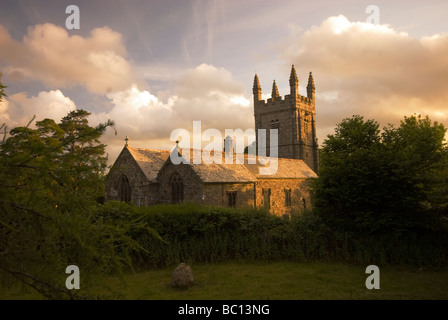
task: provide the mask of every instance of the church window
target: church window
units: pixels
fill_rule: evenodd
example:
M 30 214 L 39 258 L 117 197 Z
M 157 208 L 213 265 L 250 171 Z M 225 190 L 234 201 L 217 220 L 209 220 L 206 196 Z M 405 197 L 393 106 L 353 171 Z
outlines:
M 235 191 L 230 191 L 232 192 L 227 192 L 228 202 L 228 206 L 231 207 L 235 207 L 236 205 L 237 192 Z
M 285 206 L 287 207 L 291 207 L 291 189 L 284 189 L 285 195 Z
M 182 177 L 179 172 L 176 171 L 172 176 L 170 180 L 171 196 L 171 201 L 175 203 L 182 202 L 184 198 L 184 186 Z
M 271 190 L 272 189 L 265 189 L 263 188 L 262 190 L 264 203 L 264 207 L 267 209 L 270 209 Z
M 125 201 L 123 202 L 129 203 L 131 200 L 131 190 L 130 186 L 129 181 L 126 175 L 123 174 L 120 178 L 119 183 L 119 193 L 120 201 Z

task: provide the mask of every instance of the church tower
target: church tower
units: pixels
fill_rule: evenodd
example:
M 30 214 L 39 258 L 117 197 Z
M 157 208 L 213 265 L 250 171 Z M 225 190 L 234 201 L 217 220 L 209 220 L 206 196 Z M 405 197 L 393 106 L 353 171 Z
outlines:
M 257 145 L 259 142 L 258 129 L 266 129 L 266 154 L 269 155 L 270 144 L 269 133 L 269 129 L 278 129 L 278 158 L 302 159 L 312 169 L 317 173 L 318 165 L 318 145 L 316 135 L 315 92 L 314 80 L 311 71 L 309 74 L 307 88 L 307 95 L 303 96 L 299 94 L 299 81 L 293 64 L 292 66 L 289 80 L 290 86 L 290 94 L 283 98 L 279 94 L 275 79 L 272 88 L 271 98 L 266 101 L 261 98 L 262 93 L 258 75 L 255 75 L 253 84 L 255 125 Z

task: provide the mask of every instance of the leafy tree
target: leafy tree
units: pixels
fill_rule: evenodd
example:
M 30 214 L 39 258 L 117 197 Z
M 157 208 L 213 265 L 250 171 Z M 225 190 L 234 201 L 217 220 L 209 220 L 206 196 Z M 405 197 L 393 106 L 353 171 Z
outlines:
M 439 217 L 445 212 L 447 201 L 446 190 L 448 160 L 444 136 L 446 130 L 443 125 L 431 122 L 428 117 L 424 118 L 417 116 L 405 117 L 398 128 L 390 126 L 380 132 L 378 122 L 371 120 L 366 121 L 360 116 L 344 119 L 337 127 L 334 135 L 329 135 L 323 145 L 320 161 L 319 176 L 314 185 L 315 206 L 318 213 L 329 223 L 343 230 L 359 233 L 392 230 L 394 231 L 433 227 L 440 221 L 435 217 L 436 211 Z
M 390 174 L 399 184 L 395 190 L 400 192 L 395 198 L 400 200 L 403 206 L 407 207 L 409 211 L 417 212 L 414 218 L 421 224 L 439 223 L 437 220 L 431 220 L 433 213 L 440 217 L 446 214 L 446 210 L 448 206 L 448 149 L 444 140 L 446 129 L 443 124 L 431 121 L 427 115 L 424 119 L 420 116 L 404 117 L 398 129 L 391 126 L 385 128 L 382 137 L 386 157 L 389 161 Z
M 71 111 L 58 125 L 52 118 L 37 121 L 34 128 L 28 126 L 13 128 L 0 146 L 0 277 L 5 281 L 11 281 L 11 276 L 32 287 L 48 298 L 78 298 L 90 295 L 89 286 L 96 283 L 101 275 L 119 272 L 124 268 L 131 265 L 130 251 L 140 249 L 138 245 L 128 234 L 136 228 L 147 228 L 130 219 L 121 221 L 106 219 L 95 214 L 96 199 L 103 193 L 103 178 L 107 160 L 104 151 L 105 146 L 98 141 L 107 128 L 113 126 L 113 121 L 108 121 L 95 127 L 89 126 L 87 119 L 89 113 L 83 110 Z M 70 264 L 78 265 L 81 273 L 81 286 L 84 290 L 66 290 L 65 285 L 66 278 L 65 269 Z

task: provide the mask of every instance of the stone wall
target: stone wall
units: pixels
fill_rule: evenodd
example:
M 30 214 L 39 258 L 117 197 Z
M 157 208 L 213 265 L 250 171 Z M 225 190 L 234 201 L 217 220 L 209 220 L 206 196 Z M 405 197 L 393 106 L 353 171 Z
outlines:
M 204 186 L 204 197 L 202 203 L 210 205 L 219 206 L 223 206 L 227 207 L 229 204 L 229 198 L 228 192 L 236 192 L 236 202 L 235 207 L 239 208 L 250 207 L 254 206 L 254 183 L 205 183 Z
M 311 209 L 311 200 L 308 181 L 304 179 L 263 179 L 258 182 L 256 194 L 257 202 L 257 206 L 262 207 L 265 205 L 263 191 L 264 188 L 265 192 L 270 189 L 270 213 L 277 215 L 289 214 L 293 212 L 302 212 L 306 209 Z M 286 206 L 285 199 L 285 189 L 291 189 L 291 207 Z

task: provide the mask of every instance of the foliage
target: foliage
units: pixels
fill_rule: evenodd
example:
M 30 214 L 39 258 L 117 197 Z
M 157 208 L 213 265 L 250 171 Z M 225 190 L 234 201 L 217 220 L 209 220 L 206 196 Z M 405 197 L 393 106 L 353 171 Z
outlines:
M 174 265 L 182 262 L 195 263 L 202 262 L 215 263 L 233 261 L 263 261 L 267 262 L 282 261 L 339 261 L 357 263 L 394 264 L 402 263 L 418 265 L 440 265 L 447 262 L 448 256 L 446 244 L 448 240 L 448 232 L 435 232 L 428 234 L 419 234 L 411 233 L 391 237 L 388 233 L 379 234 L 375 237 L 356 237 L 351 234 L 332 228 L 319 216 L 311 212 L 293 214 L 289 217 L 282 217 L 271 215 L 263 209 L 239 209 L 198 205 L 185 203 L 172 205 L 161 205 L 150 207 L 137 207 L 118 202 L 109 202 L 98 207 L 96 215 L 122 221 L 137 220 L 156 229 L 164 241 L 161 241 L 149 233 L 136 229 L 130 235 L 146 250 L 133 253 L 133 264 L 137 271 Z
M 414 230 L 437 229 L 443 224 L 443 218 L 447 210 L 448 151 L 444 141 L 445 129 L 442 124 L 432 123 L 430 119 L 417 116 L 405 117 L 398 129 L 390 125 L 380 133 L 378 122 L 371 120 L 364 121 L 359 115 L 344 119 L 338 126 L 334 135 L 329 135 L 325 141 L 321 153 L 319 175 L 313 186 L 316 211 L 328 224 L 341 230 L 361 235 L 389 232 L 400 234 Z
M 104 145 L 99 142 L 100 137 L 114 122 L 108 121 L 95 127 L 89 126 L 87 119 L 89 112 L 82 110 L 71 111 L 59 124 L 50 118 L 35 122 L 35 128 L 31 128 L 31 123 L 26 126 L 13 128 L 0 146 L 0 274 L 1 280 L 8 282 L 13 277 L 34 288 L 48 298 L 81 298 L 76 290 L 69 291 L 65 287 L 65 281 L 68 276 L 65 272 L 66 267 L 72 264 L 79 266 L 81 276 L 81 285 L 85 288 L 103 274 L 118 272 L 130 265 L 130 251 L 141 250 L 129 235 L 130 230 L 140 227 L 133 220 L 119 224 L 101 219 L 94 215 L 94 209 L 97 204 L 97 199 L 103 195 L 103 179 L 107 159 L 104 153 Z

